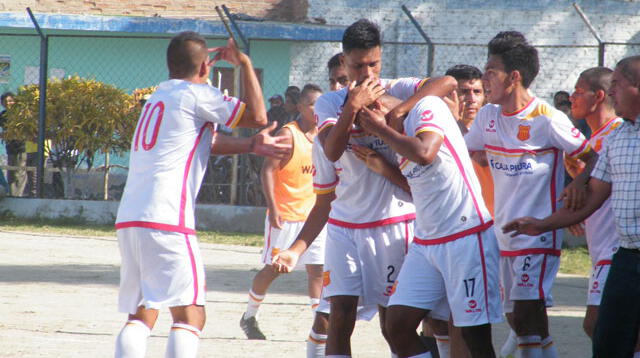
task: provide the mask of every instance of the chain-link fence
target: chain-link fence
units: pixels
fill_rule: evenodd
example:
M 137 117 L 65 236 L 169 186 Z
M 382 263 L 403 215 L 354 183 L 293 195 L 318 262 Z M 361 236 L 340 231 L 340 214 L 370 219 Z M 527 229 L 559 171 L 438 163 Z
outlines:
M 168 77 L 165 62 L 165 52 L 170 36 L 106 36 L 70 35 L 57 33 L 49 35 L 48 58 L 48 79 L 77 75 L 113 85 L 129 93 L 139 89 L 157 85 Z M 251 40 L 249 44 L 253 63 L 263 88 L 267 109 L 270 109 L 269 98 L 279 94 L 285 102 L 285 90 L 290 84 L 301 88 L 308 83 L 314 83 L 328 91 L 327 60 L 340 51 L 340 42 Z M 199 198 L 199 202 L 245 205 L 264 205 L 259 176 L 263 159 L 249 155 L 234 156 L 219 156 L 211 158 Z M 582 70 L 598 65 L 598 45 L 545 46 L 537 46 L 540 56 L 541 69 L 532 89 L 537 95 L 549 99 L 556 90 L 571 90 L 578 75 Z M 29 34 L 0 33 L 0 92 L 11 91 L 16 92 L 22 85 L 38 83 L 40 52 L 40 40 L 38 36 Z M 85 167 L 75 175 L 81 184 L 69 197 L 99 199 L 105 197 L 104 168 L 109 169 L 109 181 L 106 189 L 110 199 L 118 199 L 126 180 L 128 155 L 110 156 L 107 163 L 104 154 L 96 154 L 89 169 Z M 386 42 L 383 47 L 383 77 L 427 76 L 429 46 L 424 43 Z M 442 75 L 451 66 L 462 63 L 474 65 L 482 69 L 486 60 L 486 44 L 450 43 L 433 43 L 433 76 Z M 15 168 L 29 166 L 23 188 L 9 188 L 12 195 L 30 195 L 33 162 L 20 161 L 7 156 L 3 147 L 0 151 L 0 162 L 8 175 L 9 182 L 15 182 L 24 172 Z M 232 67 L 218 63 L 212 72 L 211 83 L 232 95 L 236 95 L 237 77 Z M 612 67 L 622 57 L 640 53 L 640 44 L 605 43 L 605 65 Z M 50 167 L 45 173 L 45 196 L 53 197 L 61 194 L 55 188 L 54 171 Z M 208 38 L 209 46 L 223 46 L 226 38 Z M 255 131 L 241 130 L 238 134 L 244 136 L 250 135 Z M 24 150 L 35 152 L 33 145 Z M 28 142 L 36 138 L 23 138 Z

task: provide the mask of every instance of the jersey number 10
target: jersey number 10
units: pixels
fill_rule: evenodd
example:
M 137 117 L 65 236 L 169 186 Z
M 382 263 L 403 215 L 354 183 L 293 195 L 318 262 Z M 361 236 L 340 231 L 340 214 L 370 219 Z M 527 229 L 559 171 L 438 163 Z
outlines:
M 148 102 L 146 103 L 143 114 L 139 122 L 134 142 L 134 151 L 138 151 L 140 138 L 140 132 L 142 131 L 141 145 L 144 150 L 147 151 L 151 150 L 156 144 L 158 134 L 163 117 L 165 107 L 164 103 L 161 101 L 156 103 L 150 111 L 152 103 Z M 154 121 L 153 132 L 150 141 L 147 141 L 147 134 L 150 123 L 153 117 Z

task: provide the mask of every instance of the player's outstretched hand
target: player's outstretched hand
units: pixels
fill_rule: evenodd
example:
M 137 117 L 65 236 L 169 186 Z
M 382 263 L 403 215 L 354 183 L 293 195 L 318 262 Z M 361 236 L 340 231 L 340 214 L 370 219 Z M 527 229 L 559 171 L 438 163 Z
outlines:
M 378 174 L 382 175 L 386 161 L 382 155 L 376 151 L 367 147 L 352 144 L 351 147 L 353 152 L 357 158 L 364 162 L 367 168 Z
M 370 105 L 386 92 L 384 88 L 379 84 L 377 80 L 370 78 L 366 78 L 361 84 L 357 85 L 355 81 L 350 83 L 348 89 L 348 94 L 347 103 L 351 105 L 353 109 L 359 110 Z
M 289 138 L 285 136 L 273 136 L 269 133 L 276 129 L 277 124 L 274 120 L 271 124 L 252 136 L 251 148 L 251 152 L 257 155 L 276 158 L 277 159 L 285 159 L 291 154 L 292 144 L 288 143 Z
M 370 109 L 364 106 L 358 115 L 358 120 L 361 127 L 366 131 L 373 134 L 377 134 L 383 128 L 387 127 L 387 123 L 383 113 L 378 109 Z
M 280 273 L 289 273 L 293 271 L 299 259 L 299 255 L 291 250 L 284 250 L 275 255 L 272 260 L 272 266 L 275 272 Z
M 242 61 L 247 55 L 243 54 L 237 46 L 233 38 L 229 38 L 226 46 L 210 48 L 208 50 L 209 53 L 215 53 L 214 57 L 209 62 L 209 66 L 213 66 L 217 62 L 221 60 L 225 61 L 236 66 L 240 65 Z
M 522 234 L 527 235 L 533 236 L 541 234 L 548 230 L 544 230 L 541 220 L 531 217 L 524 217 L 513 220 L 502 227 L 502 231 L 506 234 L 511 233 L 511 237 L 515 237 Z
M 573 181 L 564 188 L 558 200 L 559 201 L 563 201 L 567 209 L 574 211 L 581 209 L 586 204 L 587 194 L 587 189 L 585 185 L 580 185 Z

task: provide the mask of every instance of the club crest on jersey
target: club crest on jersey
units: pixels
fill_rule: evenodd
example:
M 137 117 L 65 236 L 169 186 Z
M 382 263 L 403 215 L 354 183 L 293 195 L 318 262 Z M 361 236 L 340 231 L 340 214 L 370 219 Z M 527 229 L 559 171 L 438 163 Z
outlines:
M 530 132 L 531 126 L 527 125 L 519 125 L 518 128 L 517 138 L 522 141 L 526 141 L 526 140 L 530 139 Z

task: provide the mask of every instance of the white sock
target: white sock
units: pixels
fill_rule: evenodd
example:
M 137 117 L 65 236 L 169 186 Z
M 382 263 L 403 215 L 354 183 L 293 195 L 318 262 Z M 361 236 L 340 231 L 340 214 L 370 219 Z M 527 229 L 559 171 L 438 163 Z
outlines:
M 141 358 L 145 356 L 147 344 L 147 340 L 151 333 L 151 331 L 142 321 L 136 320 L 130 320 L 125 325 L 120 332 L 116 340 L 115 358 Z
M 543 358 L 542 354 L 541 343 L 541 337 L 538 335 L 533 335 L 531 336 L 518 336 L 517 339 L 518 344 L 517 357 L 520 358 Z
M 434 334 L 435 335 L 433 335 L 436 340 L 439 356 L 442 358 L 449 358 L 450 356 L 450 340 L 449 336 L 442 336 Z
M 556 347 L 551 336 L 547 336 L 546 338 L 541 341 L 542 355 L 543 358 L 558 358 L 558 355 Z
M 426 352 L 421 354 L 420 354 L 409 357 L 407 358 L 432 358 L 432 356 L 430 352 Z
M 634 352 L 633 358 L 640 358 L 640 351 L 636 352 Z
M 503 344 L 500 350 L 500 357 L 501 357 L 505 358 L 510 356 L 511 355 L 515 355 L 515 353 L 517 349 L 517 336 L 515 332 L 511 329 L 509 333 L 509 335 L 506 340 Z
M 312 329 L 307 340 L 307 358 L 325 358 L 325 352 L 327 336 L 326 334 L 318 334 Z
M 264 299 L 266 295 L 259 295 L 250 290 L 249 293 L 248 297 L 249 296 L 248 300 L 247 309 L 243 317 L 245 319 L 256 316 L 258 310 L 261 303 Z
M 175 323 L 171 326 L 171 330 L 169 336 L 165 358 L 194 358 L 197 356 L 200 332 L 201 331 L 196 328 L 187 324 Z

